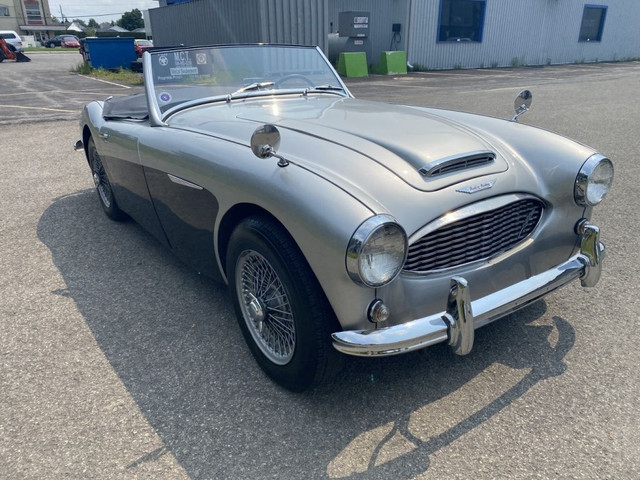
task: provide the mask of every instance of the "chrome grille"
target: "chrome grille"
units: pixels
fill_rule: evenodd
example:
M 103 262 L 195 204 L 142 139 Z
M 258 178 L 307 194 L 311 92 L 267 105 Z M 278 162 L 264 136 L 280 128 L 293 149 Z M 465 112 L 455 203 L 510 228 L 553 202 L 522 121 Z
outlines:
M 410 246 L 404 270 L 419 273 L 448 268 L 488 258 L 498 253 L 506 251 L 527 237 L 536 227 L 541 217 L 543 209 L 541 202 L 534 199 L 523 199 L 493 210 L 483 212 L 448 224 L 424 236 Z

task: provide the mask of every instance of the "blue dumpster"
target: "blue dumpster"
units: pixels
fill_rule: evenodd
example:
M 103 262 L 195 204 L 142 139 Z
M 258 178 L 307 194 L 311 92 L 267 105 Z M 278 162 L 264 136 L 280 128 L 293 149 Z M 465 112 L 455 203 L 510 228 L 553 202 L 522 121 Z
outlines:
M 132 61 L 136 60 L 136 53 L 134 47 L 134 38 L 130 37 L 115 37 L 111 38 L 86 38 L 86 53 L 85 58 L 93 68 L 103 68 L 107 69 L 124 68 L 129 68 Z

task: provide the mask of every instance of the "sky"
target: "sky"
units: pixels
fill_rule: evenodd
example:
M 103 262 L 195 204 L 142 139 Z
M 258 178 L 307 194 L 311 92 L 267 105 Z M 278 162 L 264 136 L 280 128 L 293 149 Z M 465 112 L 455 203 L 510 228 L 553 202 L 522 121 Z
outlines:
M 49 5 L 51 14 L 60 20 L 61 19 L 60 8 L 69 21 L 78 17 L 88 23 L 90 18 L 94 18 L 98 23 L 116 21 L 121 18 L 122 14 L 136 8 L 141 11 L 159 6 L 159 2 L 152 0 L 49 0 Z

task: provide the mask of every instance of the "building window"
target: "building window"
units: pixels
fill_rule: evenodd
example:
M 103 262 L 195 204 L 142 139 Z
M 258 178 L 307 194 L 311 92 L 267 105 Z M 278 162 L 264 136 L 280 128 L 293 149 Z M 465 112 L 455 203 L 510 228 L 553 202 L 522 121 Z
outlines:
M 10 15 L 9 11 L 9 7 L 4 5 L 0 5 L 0 16 L 8 16 Z
M 39 2 L 36 0 L 24 0 L 24 4 L 27 18 L 27 24 L 43 24 L 41 11 Z
M 441 0 L 438 39 L 439 42 L 481 42 L 483 32 L 486 0 Z
M 602 37 L 606 14 L 607 10 L 607 6 L 593 5 L 585 5 L 582 20 L 579 37 L 579 42 L 584 42 L 595 41 L 600 42 Z

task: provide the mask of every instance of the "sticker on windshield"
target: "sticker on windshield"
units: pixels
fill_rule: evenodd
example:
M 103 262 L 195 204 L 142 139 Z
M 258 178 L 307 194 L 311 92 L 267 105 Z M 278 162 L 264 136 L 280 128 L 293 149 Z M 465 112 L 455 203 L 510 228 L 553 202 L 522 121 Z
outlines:
M 169 82 L 173 83 L 177 82 L 181 83 L 190 82 L 201 81 L 206 78 L 211 78 L 213 74 L 213 62 L 206 52 L 178 51 L 173 51 L 175 52 L 158 54 L 157 59 L 153 66 L 154 82 L 161 83 Z
M 164 103 L 170 102 L 172 97 L 171 96 L 168 92 L 163 92 L 159 94 L 159 100 Z
M 198 68 L 196 67 L 178 67 L 174 68 L 170 68 L 170 74 L 173 76 L 197 75 L 199 74 Z

